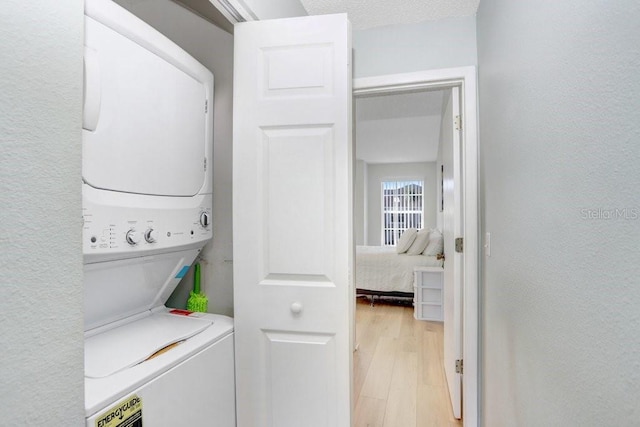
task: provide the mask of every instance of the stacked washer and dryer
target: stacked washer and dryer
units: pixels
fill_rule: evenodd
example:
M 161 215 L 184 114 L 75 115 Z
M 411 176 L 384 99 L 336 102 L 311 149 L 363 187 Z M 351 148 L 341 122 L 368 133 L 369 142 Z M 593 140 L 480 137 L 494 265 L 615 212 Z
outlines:
M 206 68 L 161 34 L 110 0 L 85 0 L 85 93 L 83 123 L 83 241 L 85 302 L 85 398 L 86 424 L 93 427 L 132 426 L 235 426 L 233 322 L 230 317 L 168 309 L 164 304 L 211 237 L 212 183 L 213 75 Z

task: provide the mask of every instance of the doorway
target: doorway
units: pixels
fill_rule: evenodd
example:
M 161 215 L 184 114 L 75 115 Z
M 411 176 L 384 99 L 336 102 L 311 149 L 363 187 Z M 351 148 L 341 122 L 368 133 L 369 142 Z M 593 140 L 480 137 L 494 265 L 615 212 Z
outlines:
M 466 67 L 402 74 L 354 79 L 353 93 L 355 98 L 379 95 L 410 93 L 423 91 L 450 90 L 459 96 L 457 128 L 460 132 L 458 161 L 460 166 L 460 184 L 463 190 L 459 195 L 461 208 L 460 225 L 457 237 L 463 238 L 464 256 L 460 258 L 460 287 L 457 303 L 460 309 L 459 318 L 460 359 L 455 361 L 460 374 L 459 379 L 462 390 L 462 412 L 465 426 L 475 426 L 478 422 L 477 358 L 478 314 L 478 243 L 477 190 L 477 133 L 476 74 L 475 67 Z M 373 218 L 364 218 L 365 224 Z M 369 237 L 364 237 L 365 243 Z M 366 229 L 363 233 L 367 235 Z

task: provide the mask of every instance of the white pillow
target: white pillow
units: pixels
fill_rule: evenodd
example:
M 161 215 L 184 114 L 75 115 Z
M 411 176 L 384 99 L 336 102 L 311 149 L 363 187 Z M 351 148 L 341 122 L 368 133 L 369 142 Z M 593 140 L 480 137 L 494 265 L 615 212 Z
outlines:
M 429 242 L 423 253 L 425 255 L 431 256 L 435 256 L 443 253 L 444 247 L 444 243 L 442 234 L 437 230 L 432 230 L 429 236 Z
M 429 241 L 429 229 L 424 229 L 417 232 L 415 239 L 410 247 L 407 251 L 407 255 L 418 255 L 422 253 L 428 245 Z
M 417 229 L 413 228 L 409 228 L 401 235 L 396 245 L 396 250 L 399 255 L 407 251 L 411 246 L 416 237 L 417 233 Z

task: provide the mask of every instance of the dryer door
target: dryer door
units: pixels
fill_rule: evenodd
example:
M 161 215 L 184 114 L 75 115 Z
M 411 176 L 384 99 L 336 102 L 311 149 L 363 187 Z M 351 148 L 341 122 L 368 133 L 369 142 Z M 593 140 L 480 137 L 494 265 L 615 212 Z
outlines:
M 174 51 L 188 56 L 167 39 L 148 28 L 130 30 L 122 34 L 88 16 L 85 20 L 85 88 L 83 144 L 83 179 L 94 188 L 131 193 L 174 196 L 193 196 L 206 186 L 207 141 L 211 139 L 210 108 L 213 86 L 213 76 L 203 66 L 191 58 L 192 63 L 179 63 L 183 58 Z M 155 35 L 156 39 L 145 40 L 149 34 Z

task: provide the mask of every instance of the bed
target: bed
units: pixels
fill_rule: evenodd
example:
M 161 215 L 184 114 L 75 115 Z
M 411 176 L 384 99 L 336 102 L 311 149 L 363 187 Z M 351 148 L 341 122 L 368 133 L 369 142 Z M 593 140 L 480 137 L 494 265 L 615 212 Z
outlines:
M 394 246 L 356 246 L 356 270 L 355 279 L 356 291 L 358 295 L 386 296 L 397 297 L 413 297 L 414 267 L 420 266 L 431 267 L 442 267 L 443 261 L 437 256 L 398 254 Z

